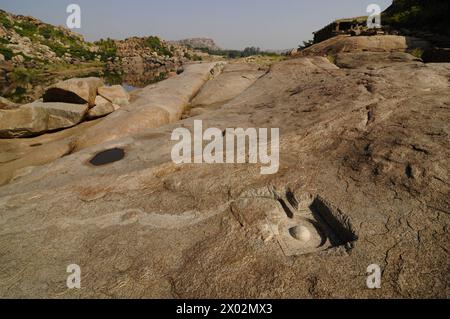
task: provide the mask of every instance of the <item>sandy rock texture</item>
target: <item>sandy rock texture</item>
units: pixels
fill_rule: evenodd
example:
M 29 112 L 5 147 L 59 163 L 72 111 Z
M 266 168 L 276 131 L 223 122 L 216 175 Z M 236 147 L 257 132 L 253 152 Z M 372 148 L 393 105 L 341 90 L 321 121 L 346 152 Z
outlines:
M 192 108 L 205 107 L 212 109 L 234 98 L 240 94 L 253 84 L 260 77 L 266 73 L 266 71 L 256 64 L 244 63 L 229 63 L 231 64 L 225 65 L 221 73 L 213 79 L 205 84 L 200 91 L 191 102 L 190 104 Z
M 35 102 L 23 105 L 17 108 L 10 110 L 0 110 L 0 137 L 25 137 L 40 134 L 49 131 L 71 127 L 81 122 L 88 110 L 88 104 L 75 104 L 54 102 L 44 103 L 41 101 L 35 101 Z
M 112 86 L 99 87 L 98 90 L 98 94 L 110 102 L 117 105 L 126 105 L 129 103 L 130 97 L 128 93 L 121 85 L 114 85 Z
M 450 64 L 425 64 L 412 58 L 392 59 L 387 52 L 372 59 L 346 55 L 344 64 L 352 67 L 336 66 L 323 57 L 303 57 L 278 63 L 247 89 L 215 110 L 200 115 L 204 127 L 280 128 L 280 170 L 275 175 L 260 175 L 260 164 L 174 164 L 171 159 L 171 132 L 178 127 L 193 128 L 193 118 L 177 121 L 182 109 L 206 81 L 209 66 L 199 66 L 191 71 L 201 76 L 194 81 L 184 73 L 132 97 L 132 103 L 86 129 L 75 139 L 78 147 L 44 165 L 25 165 L 13 179 L 0 188 L 0 297 L 103 297 L 196 298 L 200 297 L 299 298 L 359 297 L 372 298 L 450 297 L 449 281 L 450 145 Z M 125 158 L 103 166 L 90 165 L 92 158 L 110 149 L 122 149 Z M 377 263 L 382 269 L 382 289 L 370 290 L 366 288 L 366 268 Z M 81 267 L 82 279 L 80 291 L 66 288 L 67 266 L 75 263 Z M 23 161 L 26 156 L 1 165 L 2 173 L 16 161 Z M 155 127 L 149 122 L 157 116 L 165 126 Z M 168 99 L 169 91 L 186 97 Z M 53 152 L 64 154 L 65 142 Z M 380 58 L 384 67 L 374 67 Z
M 17 104 L 12 102 L 5 98 L 1 97 L 0 98 L 0 110 L 5 109 L 13 109 L 18 107 L 18 105 Z
M 321 42 L 302 51 L 300 54 L 305 56 L 312 55 L 320 55 L 333 54 L 345 52 L 401 52 L 410 49 L 412 50 L 416 48 L 426 48 L 430 45 L 426 41 L 418 38 L 393 35 L 363 36 L 355 36 L 341 35 Z
M 185 68 L 187 69 L 179 76 L 174 77 L 162 82 L 158 85 L 147 87 L 138 91 L 133 97 L 133 102 L 129 105 L 121 108 L 108 117 L 97 126 L 77 137 L 74 147 L 78 150 L 87 147 L 113 140 L 138 132 L 143 129 L 161 126 L 176 121 L 180 119 L 184 109 L 192 98 L 200 89 L 210 77 L 216 63 L 206 63 L 204 64 L 193 64 Z
M 111 113 L 120 108 L 120 106 L 114 104 L 105 98 L 99 95 L 98 95 L 95 100 L 95 106 L 90 109 L 89 110 L 87 116 L 88 119 L 93 119 L 97 118 L 102 117 Z

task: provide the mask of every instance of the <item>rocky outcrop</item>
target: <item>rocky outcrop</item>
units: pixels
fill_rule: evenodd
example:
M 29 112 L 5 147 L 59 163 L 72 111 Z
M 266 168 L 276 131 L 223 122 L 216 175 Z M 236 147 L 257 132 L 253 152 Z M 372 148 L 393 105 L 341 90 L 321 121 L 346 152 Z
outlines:
M 167 42 L 157 37 L 151 37 L 134 37 L 114 42 L 117 48 L 117 54 L 121 60 L 121 68 L 124 74 L 123 77 L 125 82 L 138 87 L 143 87 L 152 83 L 168 78 L 170 74 L 182 73 L 183 65 L 201 54 L 192 49 L 182 45 Z
M 32 148 L 25 152 L 16 160 L 6 164 L 0 168 L 0 185 L 11 179 L 23 169 L 29 166 L 40 165 L 56 160 L 69 150 L 72 152 L 134 134 L 146 129 L 159 127 L 179 120 L 188 104 L 201 88 L 210 78 L 214 72 L 220 72 L 220 68 L 216 67 L 217 63 L 206 63 L 204 64 L 193 64 L 186 67 L 186 71 L 180 75 L 159 83 L 134 92 L 131 103 L 118 109 L 113 105 L 117 110 L 99 122 L 85 130 L 76 131 L 72 136 L 54 140 L 51 138 L 37 149 Z M 88 111 L 88 118 L 92 119 L 100 115 L 105 109 L 111 110 L 110 105 L 101 105 L 106 101 L 98 98 L 97 102 L 102 103 L 98 108 L 94 107 Z M 41 153 L 45 153 L 44 157 Z
M 348 69 L 358 69 L 367 68 L 371 70 L 381 69 L 388 65 L 395 63 L 410 63 L 421 62 L 421 59 L 404 52 L 392 52 L 388 53 L 384 52 L 349 52 L 345 53 L 339 53 L 335 56 L 335 60 L 334 62 L 338 67 Z
M 16 137 L 31 136 L 46 131 L 47 125 L 47 120 L 45 112 L 42 109 L 30 107 L 20 108 L 13 110 L 0 110 L 0 137 L 6 138 Z
M 42 100 L 39 100 L 32 103 L 20 106 L 14 104 L 5 99 L 0 99 L 0 137 L 7 138 L 27 137 L 42 134 L 46 132 L 67 128 L 81 123 L 85 118 L 90 120 L 105 116 L 119 109 L 120 107 L 128 104 L 130 97 L 123 87 L 119 85 L 109 87 L 103 86 L 103 82 L 100 78 L 76 78 L 59 82 L 47 89 Z
M 0 61 L 0 95 L 4 95 L 10 92 L 13 88 L 12 71 L 14 70 L 14 66 L 12 62 L 10 61 Z
M 95 105 L 95 99 L 97 95 L 98 88 L 102 87 L 104 84 L 102 80 L 94 77 L 89 78 L 75 78 L 60 82 L 48 88 L 44 94 L 43 99 L 44 102 L 58 102 L 79 104 L 83 104 L 88 103 L 91 108 Z
M 102 40 L 92 43 L 84 40 L 83 37 L 63 27 L 54 26 L 33 18 L 13 14 L 0 10 L 0 94 L 20 103 L 30 102 L 42 95 L 44 88 L 65 78 L 74 77 L 82 77 L 95 74 L 108 76 L 112 75 L 123 82 L 133 86 L 140 87 L 165 79 L 171 75 L 181 72 L 183 64 L 193 60 L 197 61 L 208 55 L 178 44 L 170 45 L 162 39 L 154 36 L 138 38 L 134 37 L 123 40 Z
M 430 46 L 428 42 L 418 38 L 390 35 L 368 36 L 353 36 L 342 35 L 324 41 L 300 51 L 300 55 L 306 56 L 311 55 L 334 55 L 338 53 L 353 52 L 404 52 L 418 48 L 426 48 Z
M 44 132 L 71 127 L 82 121 L 88 109 L 88 105 L 61 103 L 45 103 L 38 101 L 33 103 L 24 105 L 18 108 L 11 110 L 0 110 L 0 137 L 5 138 L 26 137 L 41 134 Z
M 74 146 L 78 150 L 139 132 L 141 130 L 164 125 L 180 120 L 183 112 L 191 100 L 210 77 L 216 63 L 206 63 L 204 64 L 194 64 L 187 66 L 184 72 L 178 76 L 169 79 L 154 86 L 149 86 L 136 92 L 133 97 L 133 101 L 127 106 L 122 107 L 93 128 L 77 137 Z
M 88 110 L 88 104 L 74 104 L 54 102 L 52 103 L 35 102 L 21 107 L 21 108 L 25 109 L 29 108 L 39 110 L 43 112 L 46 116 L 47 120 L 46 127 L 46 131 L 51 131 L 71 127 L 79 123 L 83 120 L 85 115 Z
M 5 58 L 14 62 L 15 66 L 26 66 L 25 61 L 26 59 L 30 65 L 45 61 L 50 64 L 73 63 L 96 58 L 94 52 L 99 51 L 96 47 L 90 43 L 85 41 L 82 36 L 64 27 L 51 25 L 29 16 L 17 15 L 0 10 L 0 39 L 2 39 L 0 46 L 9 54 Z
M 217 46 L 214 40 L 209 38 L 190 38 L 188 39 L 184 39 L 176 41 L 169 41 L 170 44 L 175 45 L 180 45 L 188 47 L 195 49 L 207 49 L 213 51 L 219 50 L 222 49 L 218 46 Z

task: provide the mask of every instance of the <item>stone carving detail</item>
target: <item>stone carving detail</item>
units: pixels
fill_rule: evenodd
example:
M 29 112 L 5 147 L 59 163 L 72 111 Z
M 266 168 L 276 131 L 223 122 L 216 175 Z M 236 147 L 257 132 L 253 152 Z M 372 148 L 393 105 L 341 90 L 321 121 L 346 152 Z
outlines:
M 235 215 L 244 227 L 251 226 L 257 218 L 260 222 L 265 217 L 264 224 L 260 228 L 266 241 L 275 238 L 286 256 L 297 256 L 321 251 L 341 246 L 351 249 L 353 242 L 358 239 L 348 217 L 339 209 L 320 196 L 311 196 L 307 194 L 299 201 L 290 190 L 281 195 L 274 191 L 261 196 L 261 191 L 255 191 L 249 194 L 236 205 L 234 205 L 234 212 L 239 211 Z M 264 213 L 255 214 L 258 209 L 263 209 Z M 248 195 L 258 197 L 250 199 Z

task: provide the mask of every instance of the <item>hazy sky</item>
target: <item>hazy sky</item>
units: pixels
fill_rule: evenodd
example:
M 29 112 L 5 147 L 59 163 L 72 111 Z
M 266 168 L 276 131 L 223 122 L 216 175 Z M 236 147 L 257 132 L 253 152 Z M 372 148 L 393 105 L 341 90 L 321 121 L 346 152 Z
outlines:
M 66 7 L 72 3 L 80 4 L 82 12 L 82 28 L 75 31 L 84 35 L 90 41 L 108 37 L 121 39 L 132 36 L 157 35 L 168 40 L 174 40 L 192 37 L 209 37 L 214 39 L 220 47 L 234 49 L 241 49 L 247 46 L 256 46 L 266 49 L 286 49 L 296 47 L 304 40 L 312 39 L 312 32 L 322 27 L 332 20 L 340 18 L 366 15 L 366 9 L 369 4 L 376 3 L 384 10 L 392 1 L 388 0 L 224 0 L 70 0 L 0 0 L 0 8 L 17 14 L 30 15 L 51 24 L 64 25 L 67 18 Z

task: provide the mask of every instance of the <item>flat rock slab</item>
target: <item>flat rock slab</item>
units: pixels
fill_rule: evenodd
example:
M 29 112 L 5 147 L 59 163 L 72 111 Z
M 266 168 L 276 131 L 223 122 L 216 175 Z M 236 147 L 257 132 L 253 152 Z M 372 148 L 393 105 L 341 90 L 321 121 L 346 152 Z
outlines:
M 257 64 L 245 64 L 241 63 L 239 64 L 227 64 L 219 75 L 210 81 L 208 81 L 200 91 L 196 97 L 192 100 L 191 105 L 193 107 L 206 107 L 208 106 L 213 107 L 230 100 L 234 98 L 240 94 L 253 84 L 257 79 L 266 73 L 266 71 L 261 70 Z
M 340 35 L 324 41 L 310 47 L 300 52 L 300 54 L 304 56 L 317 55 L 325 55 L 349 52 L 403 52 L 409 49 L 422 48 L 430 46 L 428 42 L 418 38 L 392 35 L 372 36 L 352 36 Z
M 415 57 L 410 54 L 403 52 L 393 52 L 387 54 L 383 52 L 358 52 L 356 53 L 339 53 L 336 55 L 335 64 L 341 68 L 356 69 L 365 67 L 365 68 L 374 70 L 382 68 L 389 64 L 402 63 L 416 63 L 421 64 L 422 60 Z
M 81 122 L 89 108 L 87 104 L 80 104 L 58 103 L 59 102 L 51 103 L 36 102 L 22 106 L 22 108 L 28 108 L 37 109 L 47 114 L 47 130 L 50 131 L 65 128 L 71 127 Z
M 0 110 L 0 137 L 8 138 L 17 137 L 27 137 L 41 134 L 45 132 L 74 126 L 82 121 L 88 109 L 88 105 L 63 103 L 45 103 L 39 101 L 24 105 L 19 108 L 11 110 Z

